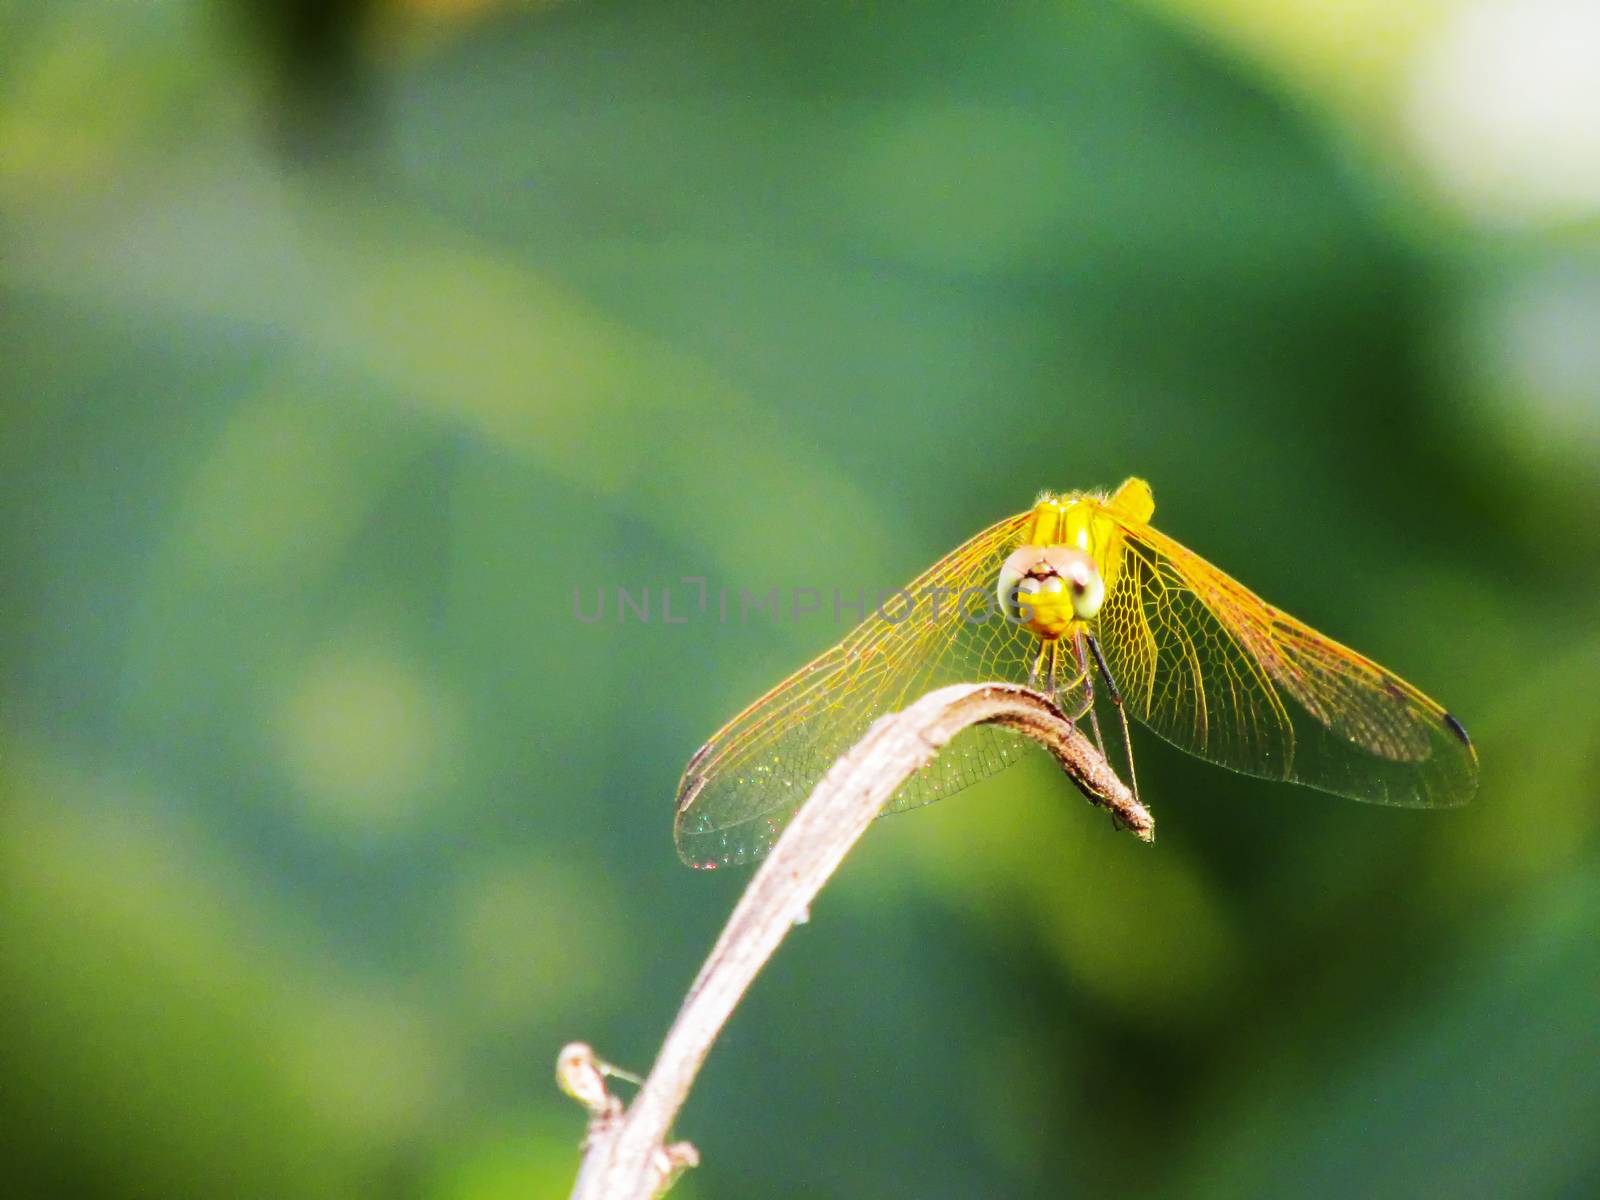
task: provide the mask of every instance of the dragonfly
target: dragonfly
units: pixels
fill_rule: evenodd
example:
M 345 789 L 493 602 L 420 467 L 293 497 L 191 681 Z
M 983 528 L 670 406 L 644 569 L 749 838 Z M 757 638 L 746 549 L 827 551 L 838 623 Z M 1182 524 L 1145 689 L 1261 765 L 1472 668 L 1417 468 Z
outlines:
M 1104 754 L 1101 714 L 1120 725 L 1131 787 L 1136 795 L 1128 717 L 1192 755 L 1245 774 L 1295 783 L 1365 802 L 1417 808 L 1463 805 L 1477 789 L 1478 756 L 1462 723 L 1412 684 L 1263 600 L 1212 564 L 1149 525 L 1155 503 L 1148 483 L 1131 477 L 1113 492 L 1042 493 L 1031 509 L 997 522 L 950 552 L 878 608 L 839 642 L 734 716 L 691 758 L 678 784 L 674 840 L 685 863 L 704 868 L 743 864 L 763 857 L 833 762 L 859 740 L 874 721 L 944 684 L 1001 680 L 1024 684 L 1049 696 L 1073 722 L 1087 722 Z M 1022 734 L 980 725 L 963 732 L 893 795 L 884 813 L 919 807 L 998 773 L 1028 752 Z

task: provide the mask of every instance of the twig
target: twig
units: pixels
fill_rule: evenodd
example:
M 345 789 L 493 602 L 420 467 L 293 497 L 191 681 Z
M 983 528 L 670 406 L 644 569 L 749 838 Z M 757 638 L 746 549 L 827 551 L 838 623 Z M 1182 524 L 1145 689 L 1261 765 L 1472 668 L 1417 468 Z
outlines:
M 853 748 L 835 763 L 790 823 L 752 879 L 692 986 L 635 1101 L 625 1112 L 604 1087 L 605 1066 L 581 1043 L 563 1049 L 558 1075 L 566 1089 L 584 1099 L 592 1114 L 586 1152 L 571 1200 L 647 1200 L 660 1194 L 697 1156 L 688 1142 L 666 1146 L 666 1136 L 713 1042 L 751 982 L 794 924 L 806 921 L 813 898 L 904 780 L 964 728 L 987 723 L 1019 731 L 1047 748 L 1082 791 L 1146 843 L 1154 839 L 1154 822 L 1093 746 L 1047 698 L 1012 684 L 963 684 L 932 691 L 901 712 L 882 717 Z

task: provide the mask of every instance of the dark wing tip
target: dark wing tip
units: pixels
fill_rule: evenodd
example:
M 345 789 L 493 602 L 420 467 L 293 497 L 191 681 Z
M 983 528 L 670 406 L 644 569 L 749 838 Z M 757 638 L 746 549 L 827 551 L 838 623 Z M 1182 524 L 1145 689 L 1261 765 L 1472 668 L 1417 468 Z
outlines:
M 675 810 L 680 817 L 707 783 L 707 776 L 699 772 L 698 768 L 711 750 L 713 743 L 707 742 L 698 749 L 686 765 L 680 781 Z
M 1445 712 L 1442 717 L 1445 724 L 1463 744 L 1471 749 L 1472 743 L 1466 730 L 1459 720 L 1449 712 Z

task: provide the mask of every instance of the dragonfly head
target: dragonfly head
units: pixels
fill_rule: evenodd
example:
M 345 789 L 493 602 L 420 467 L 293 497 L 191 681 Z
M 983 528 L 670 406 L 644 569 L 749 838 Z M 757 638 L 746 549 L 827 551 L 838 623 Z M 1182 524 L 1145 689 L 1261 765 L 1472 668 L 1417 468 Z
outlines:
M 1062 545 L 1024 545 L 1011 554 L 1002 567 L 997 583 L 997 595 L 1002 611 L 1012 620 L 1025 625 L 1040 637 L 1048 639 L 1059 637 L 1076 621 L 1086 621 L 1096 616 L 1104 600 L 1105 590 L 1102 577 L 1091 556 L 1080 550 Z

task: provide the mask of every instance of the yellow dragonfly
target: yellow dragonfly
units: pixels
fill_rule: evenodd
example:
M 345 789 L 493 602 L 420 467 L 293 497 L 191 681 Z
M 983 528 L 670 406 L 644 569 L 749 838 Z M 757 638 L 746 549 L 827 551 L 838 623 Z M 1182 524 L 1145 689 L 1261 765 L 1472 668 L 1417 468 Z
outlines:
M 1267 603 L 1211 564 L 1147 524 L 1155 507 L 1148 483 L 1130 478 L 1114 492 L 1044 493 L 1030 510 L 1002 520 L 948 554 L 872 613 L 840 642 L 728 721 L 690 760 L 679 787 L 674 831 L 679 854 L 690 865 L 706 868 L 748 862 L 763 856 L 827 769 L 876 719 L 947 683 L 1001 680 L 1024 683 L 1051 696 L 1074 721 L 1089 720 L 1103 751 L 1098 710 L 1116 712 L 1125 744 L 1129 715 L 1190 754 L 1247 774 L 1299 783 L 1361 801 L 1420 808 L 1462 805 L 1477 788 L 1477 755 L 1462 723 L 1414 686 Z M 965 731 L 901 788 L 884 811 L 899 811 L 938 800 L 1017 761 L 1028 745 L 1020 734 L 985 725 Z

